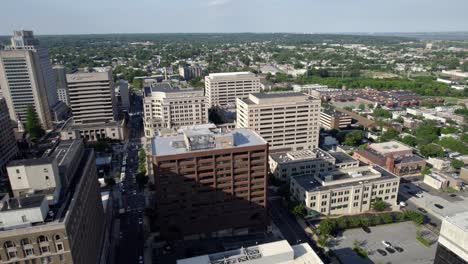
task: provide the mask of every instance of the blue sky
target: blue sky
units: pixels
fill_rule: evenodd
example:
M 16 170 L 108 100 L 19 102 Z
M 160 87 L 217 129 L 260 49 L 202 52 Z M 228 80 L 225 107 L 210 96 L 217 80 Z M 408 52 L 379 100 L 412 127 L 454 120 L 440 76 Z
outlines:
M 442 1 L 430 0 L 164 0 L 14 0 L 12 1 L 0 1 L 0 35 L 9 35 L 14 29 L 32 29 L 38 34 L 122 33 L 196 32 L 301 32 L 311 33 L 334 32 L 403 32 L 468 31 L 468 0 L 446 0 Z

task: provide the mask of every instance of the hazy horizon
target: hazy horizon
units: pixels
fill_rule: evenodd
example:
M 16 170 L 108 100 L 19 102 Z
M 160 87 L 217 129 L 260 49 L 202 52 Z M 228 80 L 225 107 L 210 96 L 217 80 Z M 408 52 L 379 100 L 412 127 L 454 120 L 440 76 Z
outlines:
M 273 0 L 174 0 L 170 1 L 150 0 L 135 0 L 131 2 L 123 0 L 101 0 L 97 1 L 85 0 L 74 2 L 67 0 L 17 0 L 2 3 L 3 14 L 0 18 L 0 35 L 10 35 L 13 30 L 30 29 L 39 35 L 114 34 L 200 33 L 296 33 L 321 34 L 426 33 L 463 32 L 468 31 L 468 18 L 464 11 L 468 9 L 468 0 L 448 0 L 443 3 L 430 3 L 426 0 L 395 0 L 391 1 L 361 0 L 332 0 L 325 2 L 317 0 L 293 0 L 289 1 Z

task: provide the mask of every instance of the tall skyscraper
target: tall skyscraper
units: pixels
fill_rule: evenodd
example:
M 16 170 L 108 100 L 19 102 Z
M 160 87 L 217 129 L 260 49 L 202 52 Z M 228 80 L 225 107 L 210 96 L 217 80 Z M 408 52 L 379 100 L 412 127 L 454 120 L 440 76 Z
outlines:
M 249 128 L 254 130 L 262 137 L 269 142 L 271 150 L 294 150 L 313 149 L 318 147 L 320 123 L 319 119 L 320 111 L 320 100 L 305 94 L 290 92 L 279 92 L 275 93 L 262 93 L 250 94 L 248 98 L 243 99 L 237 98 L 237 127 L 242 128 Z
M 72 111 L 74 121 L 76 124 L 99 123 L 105 123 L 117 120 L 117 109 L 112 72 L 111 68 L 101 67 L 103 68 L 87 68 L 81 69 L 76 72 L 66 75 L 68 85 L 71 111 Z
M 213 73 L 205 77 L 205 95 L 208 97 L 209 107 L 218 106 L 228 107 L 231 106 L 235 106 L 236 102 L 236 98 L 245 98 L 251 93 L 259 93 L 261 88 L 260 78 L 254 74 L 249 72 L 232 72 L 230 73 Z
M 47 49 L 39 47 L 39 41 L 35 39 L 32 31 L 15 31 L 11 41 L 11 45 L 0 51 L 0 87 L 7 103 L 11 119 L 25 123 L 27 107 L 32 106 L 38 114 L 40 122 L 44 129 L 48 129 L 52 128 L 52 119 L 51 108 L 57 104 L 57 97 L 55 79 L 49 61 Z
M 6 165 L 18 152 L 18 150 L 12 125 L 12 121 L 9 114 L 6 102 L 4 98 L 0 96 L 0 180 L 6 173 Z
M 183 131 L 180 135 L 168 137 L 156 137 L 152 139 L 152 148 L 154 175 L 154 181 L 156 188 L 157 202 L 156 207 L 161 235 L 168 239 L 179 239 L 185 237 L 195 237 L 199 234 L 208 234 L 216 236 L 247 232 L 251 229 L 265 229 L 268 223 L 266 208 L 266 182 L 268 170 L 268 143 L 252 130 L 240 129 L 224 132 L 212 125 L 203 125 L 192 127 Z

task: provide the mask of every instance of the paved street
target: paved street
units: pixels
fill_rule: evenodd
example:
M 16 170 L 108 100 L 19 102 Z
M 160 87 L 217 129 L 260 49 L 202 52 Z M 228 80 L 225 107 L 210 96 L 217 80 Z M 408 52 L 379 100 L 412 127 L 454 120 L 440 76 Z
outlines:
M 124 192 L 122 194 L 123 207 L 127 211 L 120 215 L 120 227 L 121 237 L 118 249 L 117 258 L 117 263 L 125 264 L 140 263 L 144 263 L 139 261 L 140 257 L 143 257 L 144 244 L 143 213 L 145 206 L 145 198 L 143 192 L 136 183 L 135 176 L 138 164 L 138 152 L 140 145 L 140 139 L 142 132 L 141 116 L 132 114 L 142 111 L 141 98 L 136 98 L 134 107 L 131 111 L 132 115 L 129 120 L 129 142 L 127 150 L 127 160 L 126 177 L 123 183 Z

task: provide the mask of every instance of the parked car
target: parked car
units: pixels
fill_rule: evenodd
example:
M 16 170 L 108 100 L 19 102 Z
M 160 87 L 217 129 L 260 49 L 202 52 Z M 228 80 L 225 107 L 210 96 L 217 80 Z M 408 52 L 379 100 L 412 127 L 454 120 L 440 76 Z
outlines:
M 385 250 L 391 254 L 395 253 L 396 252 L 395 249 L 394 249 L 391 247 L 386 247 Z
M 392 247 L 392 246 L 389 242 L 384 240 L 383 242 L 382 240 L 382 244 L 387 247 Z
M 407 205 L 407 203 L 403 201 L 400 201 L 399 205 L 402 207 L 406 207 Z
M 433 226 L 431 227 L 437 228 L 437 224 L 436 224 L 433 222 L 429 222 L 428 225 Z
M 443 209 L 444 207 L 442 205 L 438 204 L 434 204 L 434 206 L 440 209 Z
M 419 192 L 415 194 L 416 197 L 421 198 L 423 197 L 423 192 Z
M 422 208 L 418 208 L 419 211 L 425 214 L 426 213 L 428 212 L 426 210 Z
M 363 225 L 362 230 L 367 233 L 371 233 L 371 229 L 369 227 L 365 226 L 364 227 Z
M 380 255 L 385 256 L 387 255 L 387 252 L 386 251 L 381 249 L 377 249 L 377 251 Z
M 395 246 L 394 249 L 399 252 L 400 252 L 400 253 L 404 251 L 404 249 L 398 246 Z

